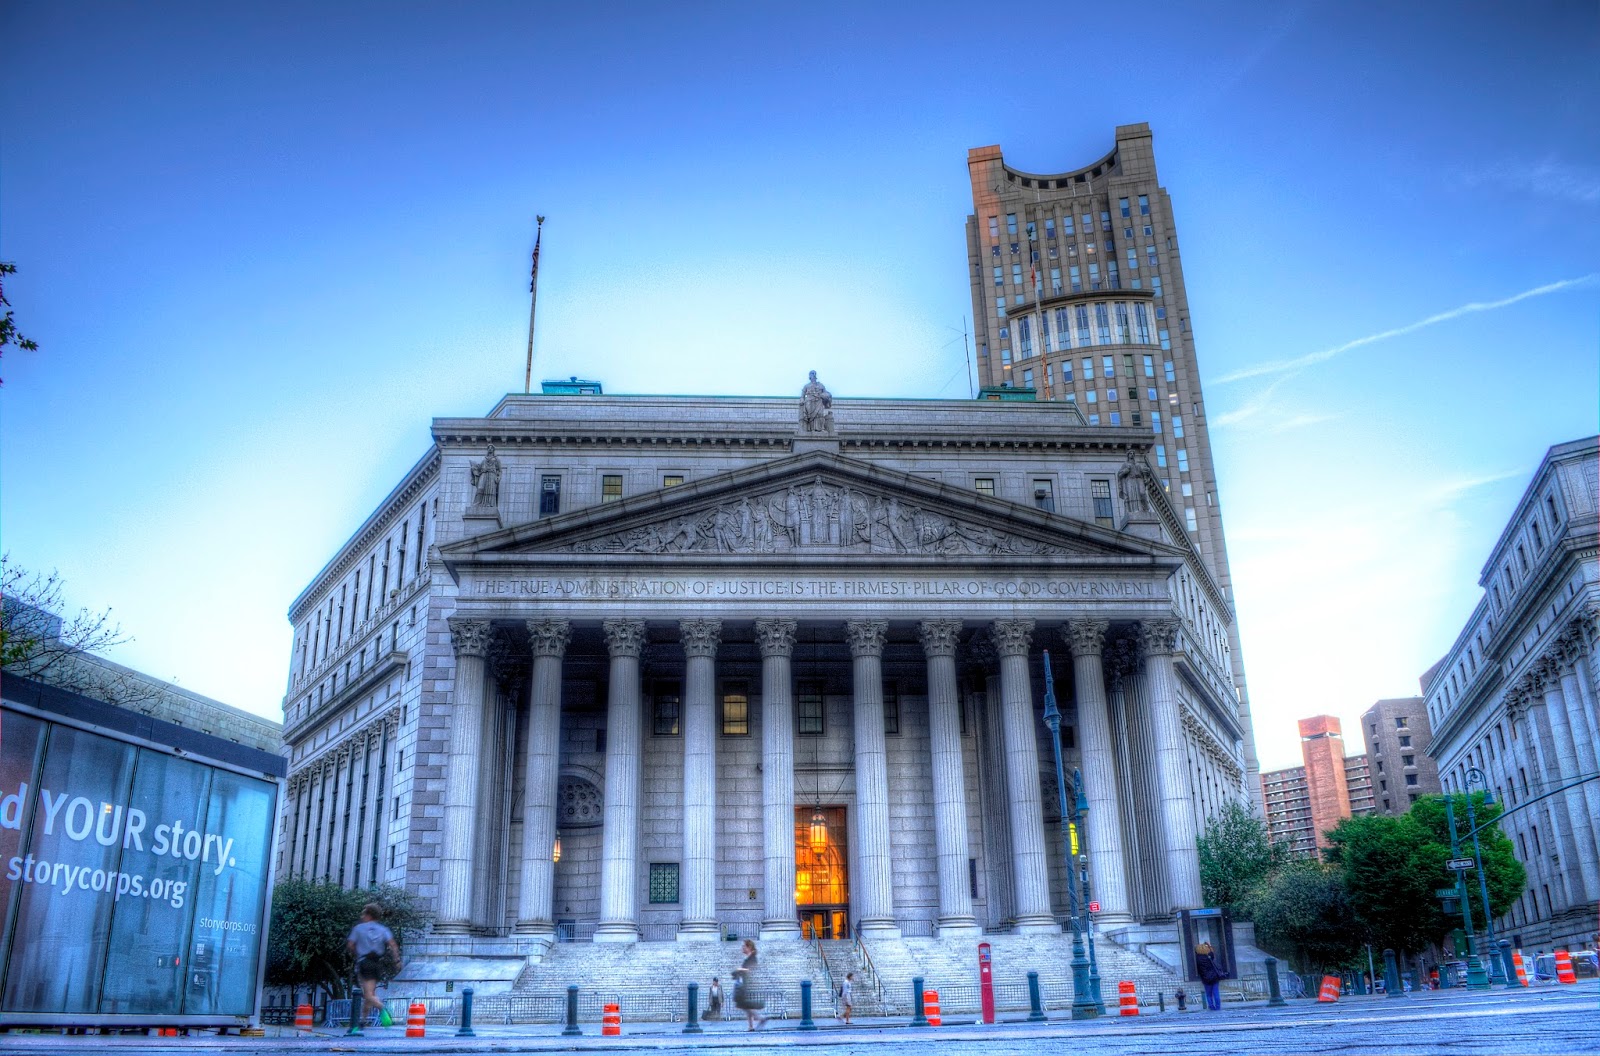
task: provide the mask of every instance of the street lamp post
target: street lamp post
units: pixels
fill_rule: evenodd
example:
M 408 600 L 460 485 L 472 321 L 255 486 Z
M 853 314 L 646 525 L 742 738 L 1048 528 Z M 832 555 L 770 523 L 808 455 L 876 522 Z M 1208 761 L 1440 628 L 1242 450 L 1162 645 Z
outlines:
M 1489 972 L 1492 982 L 1506 982 L 1506 976 L 1494 952 L 1497 948 L 1487 887 L 1486 876 L 1476 822 L 1472 793 L 1474 787 L 1482 787 L 1486 807 L 1495 803 L 1493 793 L 1489 789 L 1486 775 L 1481 769 L 1474 767 L 1466 772 L 1468 822 L 1472 837 L 1487 939 L 1486 948 L 1489 952 Z
M 1087 854 L 1080 854 L 1077 858 L 1078 871 L 1077 875 L 1080 893 L 1076 901 L 1082 924 L 1082 930 L 1086 933 L 1089 968 L 1089 982 L 1098 1015 L 1106 1015 L 1101 989 L 1101 979 L 1098 971 L 1094 929 L 1091 914 L 1090 885 Z M 1072 821 L 1073 829 L 1082 835 L 1081 817 L 1088 812 L 1088 804 L 1084 793 L 1081 772 L 1077 767 L 1073 769 L 1074 805 Z
M 1059 803 L 1061 833 L 1068 876 L 1068 886 L 1072 893 L 1073 911 L 1071 917 L 1073 940 L 1072 970 L 1073 990 L 1071 1018 L 1076 1020 L 1097 1018 L 1099 1010 L 1092 994 L 1081 924 L 1077 910 L 1077 886 L 1073 881 L 1074 854 L 1071 844 L 1072 818 L 1078 816 L 1077 810 L 1069 815 L 1060 732 L 1061 716 L 1056 703 L 1049 654 L 1046 650 L 1043 655 L 1044 669 L 1044 721 L 1051 734 Z
M 1475 938 L 1470 903 L 1470 895 L 1466 889 L 1464 877 L 1456 873 L 1456 889 L 1460 897 L 1464 928 L 1468 943 L 1468 968 L 1466 984 L 1471 989 L 1487 989 L 1490 985 Z M 1445 801 L 1451 842 L 1452 858 L 1459 857 L 1459 848 L 1456 824 L 1453 809 L 1453 796 L 1447 796 Z

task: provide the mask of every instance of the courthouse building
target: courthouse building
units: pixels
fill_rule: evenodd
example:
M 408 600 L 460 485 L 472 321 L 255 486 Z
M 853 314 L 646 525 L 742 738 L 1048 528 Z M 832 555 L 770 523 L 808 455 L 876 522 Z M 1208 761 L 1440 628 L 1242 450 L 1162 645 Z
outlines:
M 1433 734 L 1425 753 L 1436 760 L 1444 791 L 1458 793 L 1488 787 L 1507 814 L 1500 824 L 1527 870 L 1527 889 L 1495 929 L 1521 948 L 1585 944 L 1595 938 L 1600 890 L 1600 781 L 1576 782 L 1600 772 L 1600 655 L 1600 561 L 1597 557 L 1597 497 L 1600 437 L 1550 447 L 1479 575 L 1484 595 L 1446 656 L 1424 676 L 1426 712 Z
M 1068 908 L 1051 744 L 1041 718 L 1047 649 L 1063 720 L 1067 767 L 1083 769 L 1088 863 L 1105 933 L 1169 934 L 1175 911 L 1202 906 L 1195 841 L 1210 812 L 1254 793 L 1252 733 L 1232 679 L 1231 608 L 1152 464 L 1149 429 L 1088 423 L 1068 402 L 834 399 L 814 377 L 799 399 L 619 396 L 583 391 L 507 396 L 483 418 L 435 418 L 432 447 L 296 600 L 285 727 L 290 764 L 278 872 L 351 884 L 404 883 L 437 910 L 429 949 L 457 956 L 523 956 L 557 940 L 612 942 L 862 936 L 878 938 L 1057 933 Z

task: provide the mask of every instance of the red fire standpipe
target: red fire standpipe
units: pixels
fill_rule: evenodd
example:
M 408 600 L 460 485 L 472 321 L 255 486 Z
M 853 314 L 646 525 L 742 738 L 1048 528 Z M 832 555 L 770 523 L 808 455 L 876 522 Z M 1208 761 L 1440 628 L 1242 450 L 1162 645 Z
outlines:
M 984 1024 L 995 1024 L 995 1003 L 992 977 L 991 948 L 990 943 L 979 943 L 978 950 L 982 1020 Z

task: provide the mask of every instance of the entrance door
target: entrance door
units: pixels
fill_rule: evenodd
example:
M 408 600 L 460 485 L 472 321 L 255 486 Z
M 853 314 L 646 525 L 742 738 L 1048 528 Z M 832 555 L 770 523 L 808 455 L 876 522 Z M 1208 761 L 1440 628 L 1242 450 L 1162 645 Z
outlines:
M 850 935 L 847 865 L 848 859 L 847 834 L 844 807 L 802 807 L 795 811 L 796 900 L 799 918 L 804 939 L 845 939 Z

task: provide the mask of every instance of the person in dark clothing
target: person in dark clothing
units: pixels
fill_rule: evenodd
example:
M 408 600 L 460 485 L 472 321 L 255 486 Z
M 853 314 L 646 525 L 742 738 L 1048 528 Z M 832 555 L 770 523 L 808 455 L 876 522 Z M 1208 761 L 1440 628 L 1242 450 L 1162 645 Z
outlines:
M 1196 973 L 1203 985 L 1205 1005 L 1208 1011 L 1219 1011 L 1221 1006 L 1219 984 L 1224 975 L 1216 959 L 1213 947 L 1209 942 L 1201 942 L 1195 949 L 1195 967 Z
M 742 951 L 745 955 L 740 967 L 733 970 L 734 984 L 734 1004 L 746 1013 L 748 1029 L 753 1031 L 767 1022 L 767 1018 L 759 1013 L 764 1007 L 764 999 L 757 996 L 754 990 L 754 973 L 758 963 L 756 943 L 747 939 L 742 943 Z

